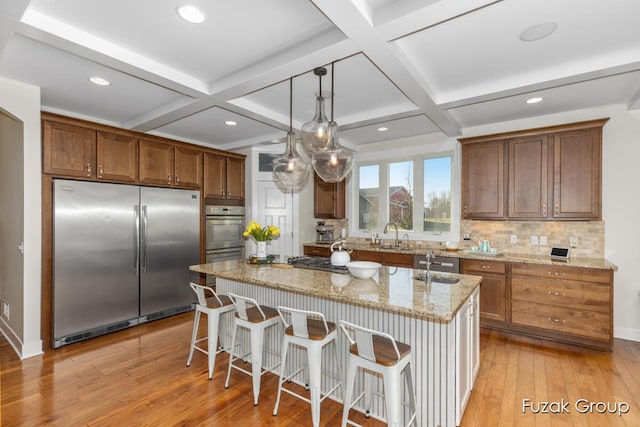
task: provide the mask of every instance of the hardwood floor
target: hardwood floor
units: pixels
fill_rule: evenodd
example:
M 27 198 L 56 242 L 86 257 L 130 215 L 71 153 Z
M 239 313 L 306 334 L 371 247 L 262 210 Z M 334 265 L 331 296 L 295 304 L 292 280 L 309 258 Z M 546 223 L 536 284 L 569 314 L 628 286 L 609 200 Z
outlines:
M 253 407 L 250 378 L 234 370 L 229 389 L 224 389 L 227 361 L 225 354 L 218 356 L 213 380 L 207 380 L 206 356 L 197 353 L 190 367 L 185 367 L 192 324 L 191 312 L 57 349 L 42 356 L 20 361 L 4 338 L 0 338 L 1 426 L 37 426 L 41 425 L 80 426 L 196 425 L 219 426 L 296 426 L 312 425 L 309 405 L 283 393 L 279 416 L 271 415 L 278 379 L 269 373 L 263 376 L 260 405 Z M 483 329 L 481 337 L 481 368 L 462 423 L 462 427 L 479 426 L 545 425 L 551 426 L 590 425 L 640 426 L 640 343 L 616 340 L 613 353 L 586 349 Z M 605 403 L 627 402 L 631 407 L 627 414 L 578 414 L 574 405 L 580 399 Z M 535 404 L 539 401 L 568 401 L 571 414 L 522 414 L 522 401 L 525 397 Z M 322 405 L 321 426 L 340 426 L 342 405 L 328 399 Z M 368 426 L 383 426 L 381 422 L 351 412 L 355 421 Z

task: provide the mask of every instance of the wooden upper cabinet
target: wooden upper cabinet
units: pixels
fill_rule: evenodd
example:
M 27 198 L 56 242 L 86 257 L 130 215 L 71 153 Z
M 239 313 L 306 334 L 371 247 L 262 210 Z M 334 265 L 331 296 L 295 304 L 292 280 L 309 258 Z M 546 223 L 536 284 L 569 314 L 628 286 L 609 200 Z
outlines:
M 463 145 L 462 154 L 462 214 L 464 219 L 478 218 L 483 219 L 499 219 L 505 217 L 505 141 L 500 140 Z
M 245 162 L 244 158 L 227 157 L 227 167 L 226 176 L 227 186 L 226 199 L 231 200 L 244 201 L 245 197 Z
M 590 220 L 601 219 L 601 186 L 602 128 L 608 119 L 585 122 L 515 132 L 462 139 L 462 215 L 464 219 L 487 219 Z M 508 155 L 508 166 L 506 172 L 503 168 L 504 158 Z M 503 198 L 506 193 L 506 210 Z
M 333 183 L 323 181 L 318 175 L 314 173 L 314 217 L 328 219 L 341 219 L 345 218 L 345 181 Z
M 137 182 L 138 160 L 138 139 L 134 137 L 112 133 L 101 132 L 97 132 L 96 149 L 96 178 L 112 181 Z
M 549 144 L 547 135 L 540 135 L 513 139 L 509 140 L 508 199 L 508 218 L 520 218 L 541 219 L 547 217 L 549 209 L 548 191 L 550 179 L 549 175 L 551 171 L 549 167 Z
M 141 139 L 139 142 L 139 182 L 141 183 L 161 185 L 165 186 L 174 184 L 174 145 Z
M 223 200 L 232 200 L 238 202 L 244 202 L 245 194 L 245 158 L 231 157 L 220 154 L 205 153 L 204 164 L 204 198 Z
M 601 215 L 601 154 L 602 150 L 601 135 L 601 127 L 558 133 L 554 135 L 553 144 L 553 208 L 552 215 L 554 219 L 599 219 Z
M 75 177 L 96 178 L 96 172 L 95 151 L 96 131 L 86 128 L 67 124 L 47 121 L 43 121 L 43 173 Z
M 175 168 L 174 172 L 175 178 L 175 185 L 178 186 L 198 189 L 202 187 L 203 171 L 203 153 L 200 151 L 175 146 Z

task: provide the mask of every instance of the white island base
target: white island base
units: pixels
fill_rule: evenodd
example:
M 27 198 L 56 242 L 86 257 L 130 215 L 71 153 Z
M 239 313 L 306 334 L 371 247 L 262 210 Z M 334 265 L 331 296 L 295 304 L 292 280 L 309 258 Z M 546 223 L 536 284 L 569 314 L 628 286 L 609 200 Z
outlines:
M 336 323 L 341 319 L 373 329 L 389 333 L 400 341 L 412 346 L 412 369 L 417 405 L 417 427 L 453 427 L 459 424 L 476 376 L 479 364 L 478 346 L 479 328 L 477 309 L 479 287 L 477 288 L 450 322 L 432 321 L 386 310 L 339 302 L 339 289 L 334 298 L 330 299 L 226 279 L 218 277 L 216 286 L 219 293 L 231 292 L 254 298 L 262 305 L 275 307 L 279 305 L 322 312 L 328 320 Z M 265 347 L 279 354 L 282 330 L 281 326 L 270 329 L 265 338 Z M 337 344 L 341 378 L 346 370 L 347 342 L 343 334 L 339 331 Z M 385 417 L 383 396 L 373 394 L 371 416 L 380 419 Z M 330 352 L 326 348 L 323 357 L 323 370 L 335 376 L 339 371 Z M 272 366 L 279 361 L 279 355 L 265 352 L 262 366 Z M 330 376 L 322 375 L 322 391 L 329 390 L 335 382 Z M 301 351 L 290 353 L 293 366 L 302 367 Z M 363 388 L 362 374 L 359 373 L 354 395 L 358 395 Z M 342 399 L 342 389 L 330 397 L 338 400 Z M 383 392 L 382 381 L 378 380 L 375 386 L 379 392 Z M 362 400 L 355 408 L 364 412 Z M 405 410 L 405 420 L 409 411 Z M 267 400 L 262 396 L 261 401 Z

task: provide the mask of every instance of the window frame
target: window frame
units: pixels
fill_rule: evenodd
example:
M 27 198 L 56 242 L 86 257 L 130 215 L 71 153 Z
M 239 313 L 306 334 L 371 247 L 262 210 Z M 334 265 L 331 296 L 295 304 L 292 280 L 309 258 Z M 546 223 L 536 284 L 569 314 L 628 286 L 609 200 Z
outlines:
M 403 156 L 397 156 L 398 149 L 355 154 L 353 174 L 348 190 L 351 194 L 349 198 L 349 234 L 354 237 L 367 238 L 373 233 L 381 234 L 388 219 L 389 189 L 389 164 L 408 161 L 413 161 L 413 186 L 414 200 L 413 215 L 414 231 L 400 231 L 400 238 L 406 232 L 409 236 L 410 240 L 443 242 L 460 240 L 460 195 L 461 191 L 460 154 L 460 145 L 455 141 L 450 140 L 444 142 L 429 144 L 424 144 L 414 147 L 402 148 Z M 422 221 L 424 210 L 424 160 L 436 158 L 451 156 L 451 229 L 447 232 L 428 232 L 422 231 Z M 368 231 L 359 229 L 359 171 L 361 166 L 379 165 L 379 176 L 380 202 L 378 207 L 379 229 Z M 420 223 L 420 229 L 415 231 L 416 225 Z

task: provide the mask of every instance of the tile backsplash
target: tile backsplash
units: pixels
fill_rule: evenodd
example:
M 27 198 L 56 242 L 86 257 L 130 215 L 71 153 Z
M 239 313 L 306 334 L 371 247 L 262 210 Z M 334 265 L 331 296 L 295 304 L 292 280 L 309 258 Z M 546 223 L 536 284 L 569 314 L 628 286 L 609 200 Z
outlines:
M 547 255 L 552 246 L 571 247 L 571 257 L 604 258 L 604 221 L 492 221 L 464 220 L 461 223 L 461 245 L 465 248 L 476 245 L 479 240 L 489 240 L 492 247 L 507 253 L 535 255 Z M 471 241 L 466 243 L 462 238 L 465 234 L 469 234 Z M 537 236 L 538 245 L 532 244 L 532 236 Z M 517 243 L 511 243 L 511 235 L 517 236 Z M 547 238 L 546 244 L 540 244 L 542 236 Z

